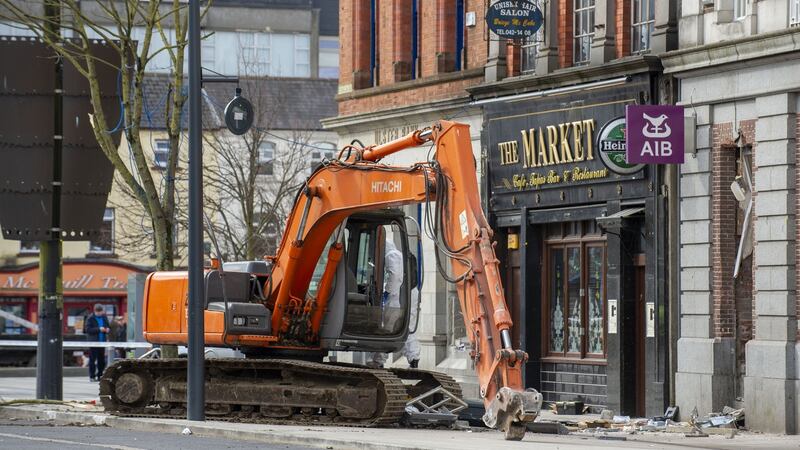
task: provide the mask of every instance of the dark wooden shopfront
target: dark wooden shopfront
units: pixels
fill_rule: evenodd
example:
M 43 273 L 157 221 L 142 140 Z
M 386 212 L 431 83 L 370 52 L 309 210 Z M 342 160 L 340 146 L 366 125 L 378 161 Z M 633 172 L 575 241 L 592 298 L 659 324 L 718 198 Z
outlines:
M 581 401 L 595 411 L 608 407 L 622 414 L 653 415 L 664 413 L 666 386 L 666 332 L 664 267 L 665 201 L 658 189 L 661 173 L 654 167 L 628 167 L 614 164 L 614 151 L 624 150 L 624 107 L 654 97 L 656 73 L 647 71 L 601 87 L 503 101 L 499 99 L 484 105 L 484 146 L 487 157 L 485 185 L 489 215 L 497 235 L 499 253 L 505 275 L 505 284 L 515 324 L 514 339 L 531 355 L 525 370 L 526 385 L 541 391 L 546 402 Z M 613 142 L 614 133 L 623 137 Z

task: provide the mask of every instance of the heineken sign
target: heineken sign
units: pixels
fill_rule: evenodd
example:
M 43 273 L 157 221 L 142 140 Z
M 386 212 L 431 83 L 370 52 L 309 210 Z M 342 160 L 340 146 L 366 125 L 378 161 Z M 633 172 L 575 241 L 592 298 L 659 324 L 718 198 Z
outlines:
M 614 172 L 623 175 L 627 175 L 635 173 L 643 169 L 645 164 L 633 164 L 626 161 L 627 142 L 626 137 L 626 121 L 624 116 L 613 119 L 605 124 L 600 130 L 598 134 L 598 153 L 604 165 Z
M 540 29 L 543 23 L 543 15 L 541 11 L 534 3 L 529 0 L 508 0 L 506 1 L 498 1 L 490 5 L 486 14 L 486 22 L 489 29 L 501 38 L 516 39 L 530 38 Z

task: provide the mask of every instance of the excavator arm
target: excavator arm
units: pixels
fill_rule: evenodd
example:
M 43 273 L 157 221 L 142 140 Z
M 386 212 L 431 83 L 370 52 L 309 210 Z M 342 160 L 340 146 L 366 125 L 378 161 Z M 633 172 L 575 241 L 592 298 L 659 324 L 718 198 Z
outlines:
M 482 211 L 469 129 L 467 125 L 442 120 L 430 128 L 381 145 L 364 148 L 346 147 L 338 159 L 327 163 L 312 174 L 299 194 L 289 217 L 282 241 L 273 261 L 273 268 L 267 292 L 268 303 L 272 308 L 272 331 L 284 342 L 313 342 L 318 336 L 321 319 L 325 311 L 331 277 L 342 252 L 341 242 L 328 243 L 348 216 L 359 211 L 421 203 L 436 204 L 431 223 L 436 240 L 437 265 L 449 281 L 455 282 L 471 348 L 471 354 L 480 384 L 480 394 L 486 405 L 484 420 L 488 426 L 505 431 L 507 439 L 522 439 L 527 423 L 533 421 L 541 408 L 542 397 L 537 391 L 523 389 L 522 369 L 528 355 L 523 351 L 512 347 L 511 330 L 513 324 L 508 310 L 498 269 L 491 229 Z M 422 145 L 430 141 L 434 143 L 435 154 L 431 160 L 404 167 L 381 164 L 382 158 L 405 149 Z M 317 297 L 306 296 L 315 265 L 327 246 L 329 258 Z M 450 264 L 449 273 L 445 273 L 438 255 L 448 257 Z

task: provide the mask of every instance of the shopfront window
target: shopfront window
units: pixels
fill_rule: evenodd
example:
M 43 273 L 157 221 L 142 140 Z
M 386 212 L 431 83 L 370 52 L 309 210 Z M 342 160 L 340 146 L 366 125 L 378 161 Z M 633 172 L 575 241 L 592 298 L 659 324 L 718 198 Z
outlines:
M 5 298 L 0 303 L 0 311 L 3 311 L 0 315 L 0 334 L 10 335 L 29 334 L 30 332 L 24 325 L 14 320 L 14 317 L 23 319 L 27 319 L 27 306 L 26 299 L 22 298 Z
M 606 291 L 605 284 L 605 243 L 594 225 L 587 221 L 555 225 L 561 232 L 554 232 L 552 228 L 548 230 L 547 249 L 546 275 L 549 282 L 546 287 L 548 344 L 548 353 L 552 356 L 562 356 L 572 358 L 603 357 L 605 353 L 605 328 L 604 324 Z

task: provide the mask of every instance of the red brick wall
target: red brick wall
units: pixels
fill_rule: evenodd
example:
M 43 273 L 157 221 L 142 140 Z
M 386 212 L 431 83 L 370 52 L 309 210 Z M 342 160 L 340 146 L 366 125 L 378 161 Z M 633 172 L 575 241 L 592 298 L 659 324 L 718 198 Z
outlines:
M 437 25 L 436 30 L 437 34 L 436 55 L 436 73 L 445 73 L 453 71 L 455 67 L 456 33 L 456 0 L 436 0 L 437 10 L 436 8 Z
M 352 80 L 354 89 L 362 89 L 370 86 L 370 63 L 371 59 L 370 44 L 370 27 L 371 9 L 369 0 L 351 0 L 353 25 L 352 34 L 352 39 L 348 41 L 353 47 L 352 69 Z M 340 38 L 340 42 L 345 42 L 343 38 Z M 344 21 L 340 15 L 340 21 Z M 350 14 L 346 14 L 345 17 L 350 16 Z
M 559 0 L 558 34 L 558 42 L 559 64 L 561 68 L 571 67 L 573 64 L 573 0 Z
M 485 17 L 485 11 L 486 5 L 485 0 L 467 0 L 465 3 L 465 11 L 470 12 L 475 12 L 476 16 L 476 26 L 472 27 L 466 27 L 465 31 L 466 63 L 465 67 L 469 69 L 474 68 L 483 67 L 486 62 L 488 54 L 488 42 L 486 38 Z
M 354 57 L 354 34 L 355 22 L 353 19 L 353 6 L 356 0 L 342 0 L 339 4 L 339 32 L 340 42 L 345 43 L 346 41 L 349 45 L 344 45 L 340 44 L 340 57 L 339 62 L 340 66 L 339 85 L 350 85 L 353 83 Z
M 507 41 L 507 76 L 516 76 L 520 75 L 522 62 L 521 59 L 521 45 L 512 41 Z
M 401 39 L 392 39 L 391 35 L 385 39 L 385 46 L 392 44 L 393 46 L 391 66 L 392 66 L 392 78 L 384 78 L 396 82 L 403 81 L 411 79 L 412 71 L 412 47 L 413 41 L 410 37 L 413 30 L 412 25 L 412 4 L 407 0 L 392 0 L 392 15 L 386 19 L 392 23 L 391 30 L 393 36 L 401 36 Z
M 615 17 L 616 23 L 616 34 L 615 38 L 616 52 L 616 57 L 619 58 L 630 55 L 631 49 L 631 5 L 630 0 L 616 0 L 615 8 L 616 7 Z
M 468 95 L 464 89 L 484 81 L 482 76 L 477 75 L 466 78 L 440 82 L 419 87 L 416 83 L 410 83 L 409 87 L 400 91 L 382 92 L 380 88 L 411 79 L 411 4 L 409 0 L 379 0 L 378 48 L 379 54 L 379 68 L 378 87 L 374 89 L 374 95 L 356 98 L 342 97 L 339 102 L 339 115 L 345 115 L 376 111 Z M 455 0 L 421 0 L 419 4 L 419 51 L 421 74 L 417 79 L 424 84 L 424 79 L 442 74 L 439 69 L 451 69 L 455 59 Z M 368 88 L 369 62 L 369 0 L 342 0 L 340 4 L 340 46 L 341 70 L 340 85 L 358 90 Z M 482 68 L 486 63 L 488 52 L 488 44 L 484 19 L 486 4 L 484 0 L 465 0 L 465 12 L 476 12 L 476 26 L 465 28 L 465 69 Z M 396 62 L 409 62 L 407 71 Z M 362 67 L 360 78 L 353 75 L 358 73 Z
M 736 324 L 734 290 L 734 284 L 731 283 L 737 246 L 735 237 L 736 201 L 730 191 L 730 184 L 735 176 L 736 153 L 731 139 L 733 128 L 732 123 L 714 124 L 712 128 L 713 138 L 711 157 L 711 187 L 712 199 L 711 204 L 712 230 L 711 260 L 712 270 L 713 328 L 715 337 L 733 337 Z
M 483 81 L 483 76 L 462 79 L 419 87 L 411 89 L 373 95 L 356 99 L 339 100 L 339 116 L 387 110 L 415 104 L 419 104 L 434 101 L 467 96 L 466 88 L 478 84 Z

